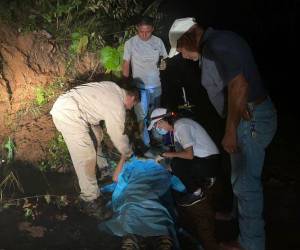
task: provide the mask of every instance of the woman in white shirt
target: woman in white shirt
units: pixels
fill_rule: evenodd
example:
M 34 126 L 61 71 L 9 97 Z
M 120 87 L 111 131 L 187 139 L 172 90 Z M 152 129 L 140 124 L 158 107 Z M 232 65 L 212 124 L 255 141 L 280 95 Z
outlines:
M 219 247 L 214 236 L 214 218 L 215 213 L 213 204 L 216 191 L 216 177 L 218 174 L 220 163 L 220 158 L 219 151 L 212 139 L 201 125 L 194 121 L 188 118 L 178 118 L 171 112 L 168 113 L 165 108 L 156 108 L 151 115 L 151 122 L 147 130 L 155 129 L 159 134 L 164 135 L 170 133 L 174 135 L 175 151 L 164 152 L 160 155 L 165 158 L 171 158 L 171 167 L 173 174 L 180 178 L 180 179 L 186 187 L 187 193 L 179 198 L 175 197 L 179 206 L 179 212 L 184 219 L 181 221 L 185 221 L 185 217 L 193 223 L 196 228 L 197 237 L 203 245 L 204 249 L 218 249 Z

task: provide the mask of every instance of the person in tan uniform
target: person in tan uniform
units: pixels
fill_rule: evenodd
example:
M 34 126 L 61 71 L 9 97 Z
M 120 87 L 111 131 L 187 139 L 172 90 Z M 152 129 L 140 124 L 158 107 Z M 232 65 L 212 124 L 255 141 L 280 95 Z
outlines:
M 62 134 L 68 148 L 76 173 L 81 191 L 80 197 L 83 204 L 88 213 L 99 212 L 103 204 L 96 178 L 96 163 L 100 170 L 108 164 L 102 156 L 101 144 L 102 136 L 102 131 L 99 125 L 100 121 L 105 121 L 107 132 L 111 140 L 121 155 L 120 162 L 132 155 L 132 151 L 128 136 L 124 134 L 126 109 L 131 109 L 140 99 L 139 90 L 135 87 L 130 87 L 125 90 L 113 82 L 107 81 L 101 82 L 92 82 L 75 87 L 59 97 L 54 104 L 50 113 L 52 115 L 53 121 L 56 127 Z M 96 149 L 92 137 L 92 132 L 98 141 Z

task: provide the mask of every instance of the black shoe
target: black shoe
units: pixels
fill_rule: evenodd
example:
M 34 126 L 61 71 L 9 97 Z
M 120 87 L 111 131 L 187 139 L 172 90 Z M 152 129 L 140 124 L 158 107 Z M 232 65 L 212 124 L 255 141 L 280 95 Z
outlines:
M 111 218 L 113 213 L 111 209 L 108 209 L 105 205 L 104 201 L 102 197 L 100 197 L 95 200 L 91 201 L 85 201 L 81 200 L 79 203 L 79 207 L 80 211 L 90 216 L 96 217 L 97 219 L 102 220 L 106 220 L 110 218 Z
M 206 195 L 205 197 L 204 192 L 201 192 L 196 194 L 194 193 L 189 193 L 185 195 L 178 201 L 178 205 L 181 206 L 186 207 L 191 206 L 206 199 Z

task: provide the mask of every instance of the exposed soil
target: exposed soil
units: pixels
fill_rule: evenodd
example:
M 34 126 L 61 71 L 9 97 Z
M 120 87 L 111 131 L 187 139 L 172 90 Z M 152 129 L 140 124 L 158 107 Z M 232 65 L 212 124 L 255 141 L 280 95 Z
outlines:
M 65 51 L 57 46 L 47 32 L 39 32 L 23 34 L 13 30 L 0 22 L 0 146 L 9 135 L 13 139 L 16 146 L 15 162 L 12 169 L 24 192 L 22 193 L 17 186 L 10 183 L 6 188 L 6 192 L 0 195 L 3 204 L 11 204 L 6 208 L 0 205 L 0 250 L 67 249 L 105 249 L 109 250 L 120 249 L 120 238 L 97 231 L 98 221 L 79 212 L 74 204 L 78 193 L 76 177 L 72 171 L 68 173 L 42 173 L 37 168 L 40 161 L 47 155 L 48 143 L 53 137 L 56 131 L 49 113 L 54 100 L 37 109 L 32 109 L 31 105 L 35 97 L 35 88 L 40 85 L 46 86 L 65 73 Z M 290 110 L 289 101 L 285 107 L 275 101 L 278 109 L 279 124 L 277 134 L 267 151 L 263 179 L 265 198 L 265 210 L 264 215 L 266 220 L 267 250 L 300 250 L 299 228 L 300 214 L 300 164 L 299 157 L 300 153 L 299 142 L 299 123 Z M 223 131 L 219 118 L 215 117 L 216 113 L 208 102 L 202 102 L 206 97 L 196 84 L 192 84 L 197 80 L 190 77 L 196 74 L 186 71 L 187 77 L 184 82 L 190 90 L 189 100 L 198 107 L 197 114 L 201 123 L 218 142 Z M 101 68 L 95 55 L 87 53 L 75 61 L 76 78 L 80 76 L 90 76 L 92 72 L 101 72 Z M 216 221 L 216 235 L 219 240 L 233 240 L 238 233 L 237 220 L 226 222 Z M 224 159 L 226 195 L 219 206 L 226 210 L 230 209 L 231 203 L 231 197 L 229 179 L 228 159 Z M 197 249 L 195 243 L 185 237 L 180 237 L 183 249 Z M 0 162 L 0 181 L 9 173 Z M 1 146 L 0 153 L 0 160 L 6 155 L 5 149 Z M 180 94 L 176 93 L 175 102 L 177 106 Z M 50 203 L 45 195 L 52 195 Z M 19 197 L 32 197 L 26 199 Z

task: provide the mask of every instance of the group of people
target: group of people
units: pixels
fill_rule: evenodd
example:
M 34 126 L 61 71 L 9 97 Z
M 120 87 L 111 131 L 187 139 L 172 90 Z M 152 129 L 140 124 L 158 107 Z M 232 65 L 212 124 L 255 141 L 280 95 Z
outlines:
M 261 250 L 265 249 L 265 239 L 263 213 L 263 194 L 261 176 L 266 148 L 271 141 L 276 131 L 276 111 L 261 78 L 251 50 L 245 40 L 233 32 L 217 30 L 210 28 L 205 29 L 192 18 L 176 19 L 169 30 L 169 40 L 171 48 L 168 55 L 161 39 L 151 34 L 154 30 L 153 19 L 144 16 L 137 24 L 137 35 L 126 41 L 124 49 L 123 75 L 128 81 L 132 75 L 133 84 L 116 83 L 108 81 L 88 83 L 76 87 L 59 97 L 51 111 L 55 126 L 62 134 L 69 150 L 78 179 L 81 192 L 80 196 L 83 206 L 86 210 L 101 214 L 102 218 L 109 218 L 109 214 L 103 207 L 103 200 L 97 183 L 96 166 L 101 170 L 108 166 L 102 152 L 101 143 L 104 135 L 99 122 L 104 120 L 107 132 L 120 154 L 120 159 L 113 176 L 114 182 L 119 182 L 119 177 L 136 148 L 124 133 L 126 110 L 134 108 L 139 124 L 141 136 L 145 145 L 150 148 L 154 133 L 163 137 L 167 134 L 171 135 L 176 149 L 162 152 L 158 160 L 169 158 L 168 170 L 182 182 L 185 187 L 185 192 L 175 192 L 173 196 L 178 206 L 179 215 L 188 216 L 196 225 L 197 236 L 205 249 L 230 249 Z M 168 61 L 179 52 L 185 59 L 197 61 L 201 70 L 201 84 L 206 90 L 210 100 L 220 116 L 226 118 L 226 126 L 221 145 L 231 158 L 231 178 L 232 188 L 238 205 L 239 236 L 236 242 L 229 244 L 218 244 L 214 236 L 214 215 L 213 198 L 217 189 L 220 164 L 220 153 L 215 143 L 201 125 L 190 118 L 178 117 L 164 107 L 160 107 L 161 88 L 160 71 L 168 67 Z

